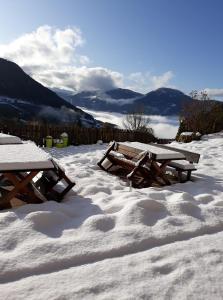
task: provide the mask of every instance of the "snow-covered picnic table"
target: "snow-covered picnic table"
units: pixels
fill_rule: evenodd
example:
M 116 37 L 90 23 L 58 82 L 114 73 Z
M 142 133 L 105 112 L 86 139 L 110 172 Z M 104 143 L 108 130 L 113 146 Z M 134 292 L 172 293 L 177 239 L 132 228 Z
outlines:
M 158 183 L 159 185 L 163 185 L 163 182 L 168 185 L 172 184 L 166 175 L 166 169 L 168 164 L 173 160 L 181 160 L 185 159 L 185 154 L 176 150 L 163 148 L 158 145 L 152 144 L 146 144 L 138 142 L 123 142 L 125 143 L 111 142 L 103 158 L 98 162 L 98 166 L 102 168 L 103 170 L 107 170 L 113 166 L 111 165 L 118 165 L 124 169 L 128 171 L 127 178 L 137 186 L 143 185 L 145 184 L 150 185 L 154 182 Z M 111 162 L 107 169 L 102 164 L 108 161 Z M 133 178 L 137 177 L 136 175 L 140 176 L 140 180 Z M 162 181 L 158 180 L 161 179 Z
M 122 144 L 124 144 L 130 147 L 133 147 L 143 151 L 147 151 L 152 154 L 155 160 L 180 160 L 185 159 L 185 155 L 179 152 L 167 149 L 160 148 L 159 145 L 155 145 L 142 143 L 138 142 L 126 142 Z
M 11 200 L 15 197 L 19 197 L 26 202 L 31 203 L 40 203 L 44 200 L 50 200 L 53 192 L 54 194 L 53 199 L 57 201 L 61 201 L 63 197 L 75 184 L 75 182 L 69 179 L 66 175 L 64 171 L 52 158 L 52 157 L 34 144 L 34 143 L 28 143 L 14 144 L 0 145 L 0 182 L 9 181 L 12 188 L 8 189 L 7 187 L 0 185 L 0 209 L 11 208 Z M 58 183 L 63 180 L 67 185 L 60 193 L 53 189 L 56 185 Z M 41 171 L 41 176 L 34 184 L 33 180 Z
M 23 143 L 21 144 L 14 144 L 0 145 L 0 172 L 10 171 L 23 170 L 50 169 L 55 168 L 48 154 L 39 148 L 33 143 Z
M 0 170 L 1 176 L 0 178 L 1 182 L 9 181 L 12 188 L 8 189 L 8 188 L 1 184 L 0 189 L 1 193 L 0 202 L 0 208 L 11 208 L 11 200 L 19 194 L 24 198 L 25 195 L 29 196 L 27 201 L 30 203 L 41 203 L 44 198 L 40 193 L 36 194 L 31 183 L 33 179 L 40 171 L 51 170 L 55 167 L 49 155 L 44 152 L 33 143 L 17 143 L 13 144 L 0 145 Z M 8 139 L 12 138 L 9 135 Z M 5 138 L 7 139 L 7 135 Z

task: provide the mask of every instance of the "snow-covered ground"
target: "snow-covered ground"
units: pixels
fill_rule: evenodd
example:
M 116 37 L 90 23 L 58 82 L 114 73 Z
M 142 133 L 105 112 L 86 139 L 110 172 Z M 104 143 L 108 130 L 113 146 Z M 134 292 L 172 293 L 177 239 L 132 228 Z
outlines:
M 149 115 L 150 122 L 150 126 L 153 128 L 155 135 L 159 138 L 175 138 L 176 135 L 179 127 L 179 117 L 177 116 L 167 116 L 153 115 Z M 80 107 L 82 110 L 92 115 L 94 118 L 99 120 L 103 122 L 108 122 L 112 123 L 116 125 L 120 128 L 123 128 L 123 121 L 125 117 L 125 115 L 120 113 L 108 112 L 103 112 L 90 110 L 83 107 Z
M 223 133 L 205 136 L 202 141 L 176 145 L 202 154 L 197 170 L 193 177 L 193 181 L 160 188 L 130 189 L 124 181 L 99 169 L 96 163 L 101 157 L 106 145 L 92 145 L 49 150 L 51 154 L 63 165 L 69 175 L 78 183 L 61 204 L 52 201 L 36 205 L 27 205 L 18 208 L 0 212 L 1 237 L 0 242 L 0 271 L 1 299 L 148 299 L 223 299 L 223 183 Z

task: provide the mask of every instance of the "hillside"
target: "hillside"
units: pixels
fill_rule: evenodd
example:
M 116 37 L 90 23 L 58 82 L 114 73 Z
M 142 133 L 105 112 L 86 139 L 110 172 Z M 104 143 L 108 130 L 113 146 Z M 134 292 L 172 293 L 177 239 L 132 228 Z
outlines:
M 76 121 L 81 122 L 81 119 L 90 124 L 97 124 L 93 117 L 72 105 L 56 94 L 33 79 L 27 74 L 16 64 L 10 61 L 0 58 L 0 118 L 16 118 L 27 120 L 31 120 L 35 119 L 38 120 L 42 118 L 58 121 L 66 122 L 71 121 Z
M 193 99 L 182 92 L 178 90 L 169 88 L 160 88 L 158 89 L 150 92 L 135 102 L 135 104 L 141 106 L 141 105 L 145 108 L 145 112 L 147 113 L 163 115 L 177 115 L 180 113 L 182 106 L 185 102 L 190 101 Z

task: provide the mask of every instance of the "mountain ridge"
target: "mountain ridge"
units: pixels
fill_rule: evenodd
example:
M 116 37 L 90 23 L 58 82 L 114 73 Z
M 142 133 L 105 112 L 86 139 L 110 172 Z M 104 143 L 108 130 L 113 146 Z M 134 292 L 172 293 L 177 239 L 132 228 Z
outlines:
M 83 91 L 74 95 L 66 96 L 66 100 L 74 105 L 97 111 L 128 113 L 136 110 L 143 109 L 146 114 L 159 115 L 178 115 L 184 103 L 193 99 L 182 92 L 176 89 L 167 88 L 163 87 L 149 92 L 145 94 L 138 93 L 128 89 L 115 88 L 115 89 L 103 92 L 104 91 Z

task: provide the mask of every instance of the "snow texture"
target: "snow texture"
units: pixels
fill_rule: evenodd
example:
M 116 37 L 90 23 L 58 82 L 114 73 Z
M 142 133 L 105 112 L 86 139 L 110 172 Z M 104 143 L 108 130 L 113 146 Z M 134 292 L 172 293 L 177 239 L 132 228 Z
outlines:
M 156 159 L 182 159 L 186 157 L 181 153 L 174 151 L 157 147 L 149 144 L 146 144 L 138 142 L 124 142 L 126 143 L 122 143 L 131 147 L 134 147 L 143 151 L 147 151 L 151 153 L 156 155 Z
M 191 132 L 183 132 L 179 135 L 184 136 L 191 136 L 195 133 Z
M 160 188 L 130 189 L 127 183 L 118 177 L 102 171 L 96 164 L 103 155 L 106 145 L 98 145 L 71 147 L 60 149 L 49 149 L 50 154 L 62 164 L 68 174 L 77 184 L 62 203 L 51 201 L 40 204 L 30 204 L 0 213 L 1 238 L 0 243 L 0 271 L 1 299 L 115 299 L 222 299 L 223 291 L 223 172 L 222 164 L 223 133 L 205 136 L 201 140 L 185 144 L 173 143 L 173 145 L 201 154 L 200 162 L 191 182 L 176 184 Z
M 9 144 L 21 144 L 22 142 L 20 138 L 19 137 L 6 134 L 0 133 L 0 145 Z
M 53 164 L 50 160 L 50 155 L 45 152 L 41 149 L 37 147 L 34 143 L 28 142 L 30 143 L 14 144 L 0 145 L 0 171 L 7 170 L 17 170 L 34 169 L 49 168 L 53 168 Z

